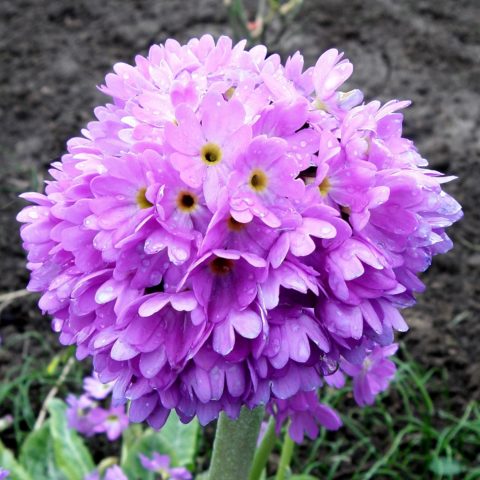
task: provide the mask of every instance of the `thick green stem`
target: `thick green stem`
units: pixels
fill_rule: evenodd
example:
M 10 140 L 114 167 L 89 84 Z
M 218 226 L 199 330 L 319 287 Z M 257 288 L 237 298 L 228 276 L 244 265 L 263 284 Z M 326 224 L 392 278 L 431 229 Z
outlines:
M 275 480 L 285 480 L 287 472 L 289 468 L 293 453 L 294 449 L 294 442 L 288 433 L 288 428 L 285 434 L 284 441 L 281 454 L 280 462 Z
M 209 475 L 208 480 L 247 480 L 255 450 L 261 423 L 264 413 L 264 409 L 260 408 L 249 410 L 243 407 L 238 419 L 233 421 L 228 418 L 223 412 L 218 421 Z
M 273 417 L 270 417 L 267 429 L 260 445 L 255 454 L 252 466 L 249 477 L 249 480 L 259 480 L 261 477 L 263 471 L 266 467 L 270 455 L 275 445 L 277 439 L 275 431 L 275 422 Z

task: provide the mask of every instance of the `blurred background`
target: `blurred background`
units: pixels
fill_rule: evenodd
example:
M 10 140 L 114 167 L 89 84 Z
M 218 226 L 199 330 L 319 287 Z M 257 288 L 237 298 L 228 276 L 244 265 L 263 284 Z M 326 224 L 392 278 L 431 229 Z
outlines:
M 480 6 L 479 0 L 305 0 L 290 23 L 274 17 L 260 36 L 271 52 L 279 53 L 284 59 L 300 49 L 309 67 L 330 46 L 341 50 L 354 63 L 355 71 L 347 87 L 363 89 L 366 100 L 411 99 L 414 103 L 405 113 L 405 136 L 413 139 L 432 168 L 460 177 L 445 187 L 464 206 L 465 218 L 450 231 L 456 248 L 435 260 L 424 278 L 428 286 L 415 309 L 405 312 L 412 329 L 401 338 L 399 379 L 376 407 L 364 411 L 354 410 L 342 431 L 299 449 L 297 461 L 299 470 L 330 478 L 480 478 L 469 474 L 479 465 L 480 425 L 480 215 Z M 49 163 L 64 154 L 66 141 L 92 119 L 93 106 L 109 101 L 96 88 L 117 61 L 132 63 L 135 53 L 145 54 L 151 44 L 174 38 L 181 42 L 208 32 L 213 35 L 242 35 L 242 29 L 223 0 L 1 0 L 0 5 L 0 327 L 0 417 L 14 415 L 1 434 L 3 442 L 14 449 L 34 422 L 45 391 L 55 382 L 64 357 L 47 319 L 42 317 L 36 306 L 37 297 L 23 293 L 28 278 L 15 215 L 23 205 L 17 194 L 27 190 L 41 190 Z M 255 38 L 259 25 L 255 21 L 257 2 L 245 2 L 249 33 Z M 63 388 L 74 390 L 82 375 L 81 369 L 70 373 Z M 351 400 L 348 393 L 330 400 L 350 406 Z M 399 477 L 384 472 L 390 461 Z M 386 459 L 371 475 L 366 475 L 381 458 Z M 444 439 L 438 444 L 441 432 L 449 428 Z M 98 445 L 99 450 L 113 447 Z

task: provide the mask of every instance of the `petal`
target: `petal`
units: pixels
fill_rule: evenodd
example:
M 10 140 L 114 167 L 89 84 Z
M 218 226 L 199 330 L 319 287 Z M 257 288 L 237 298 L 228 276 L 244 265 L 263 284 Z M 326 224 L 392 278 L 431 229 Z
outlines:
M 239 312 L 233 312 L 229 315 L 228 320 L 232 323 L 233 327 L 241 336 L 245 338 L 252 339 L 257 338 L 260 334 L 262 330 L 262 321 L 259 315 L 249 309 Z
M 148 418 L 155 408 L 158 402 L 158 394 L 155 392 L 150 393 L 152 394 L 145 395 L 137 399 L 132 401 L 129 410 L 129 418 L 131 422 L 139 423 L 143 421 Z

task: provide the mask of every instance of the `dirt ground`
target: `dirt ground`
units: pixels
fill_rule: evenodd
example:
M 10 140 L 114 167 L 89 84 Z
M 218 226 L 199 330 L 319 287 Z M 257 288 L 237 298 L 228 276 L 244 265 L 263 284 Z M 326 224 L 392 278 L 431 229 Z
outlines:
M 414 102 L 406 114 L 406 134 L 415 140 L 422 154 L 430 160 L 432 167 L 460 178 L 446 187 L 464 206 L 465 218 L 450 231 L 456 245 L 452 252 L 436 260 L 425 278 L 429 287 L 416 308 L 406 313 L 412 329 L 403 337 L 412 357 L 424 367 L 444 366 L 448 369 L 447 386 L 460 411 L 470 398 L 480 399 L 480 215 L 477 207 L 480 203 L 480 3 L 476 0 L 340 0 L 307 0 L 297 20 L 272 48 L 285 56 L 301 49 L 309 65 L 326 49 L 333 46 L 345 52 L 357 68 L 349 85 L 363 89 L 367 99 L 409 98 Z M 0 9 L 0 293 L 24 288 L 28 278 L 15 216 L 24 203 L 16 197 L 22 191 L 41 187 L 49 163 L 63 154 L 67 138 L 78 134 L 81 127 L 91 118 L 94 105 L 108 101 L 95 88 L 116 61 L 131 62 L 136 53 L 145 53 L 149 45 L 173 37 L 181 41 L 208 32 L 214 34 L 230 33 L 222 0 L 179 1 L 173 0 L 1 0 Z M 0 337 L 33 329 L 49 336 L 49 321 L 37 311 L 34 297 L 10 303 L 0 314 Z M 0 381 L 2 368 L 17 358 L 0 354 Z

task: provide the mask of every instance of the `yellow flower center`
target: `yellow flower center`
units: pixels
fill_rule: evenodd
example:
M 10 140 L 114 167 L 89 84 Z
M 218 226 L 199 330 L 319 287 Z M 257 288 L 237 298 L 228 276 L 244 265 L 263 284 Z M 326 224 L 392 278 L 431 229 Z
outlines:
M 364 362 L 363 360 L 363 367 L 364 371 L 368 371 L 372 365 L 372 361 L 368 358 L 365 358 Z
M 328 108 L 326 104 L 319 99 L 317 98 L 313 103 L 313 105 L 315 109 L 324 111 L 328 112 Z
M 186 213 L 193 212 L 196 208 L 198 203 L 196 195 L 190 192 L 186 191 L 181 191 L 178 195 L 176 200 L 177 206 L 180 210 Z
M 146 187 L 142 187 L 138 192 L 136 198 L 136 202 L 138 206 L 142 209 L 149 208 L 153 206 L 153 205 L 146 197 Z
M 235 92 L 236 88 L 232 86 L 233 87 L 228 88 L 223 94 L 225 100 L 230 100 L 233 96 Z
M 221 257 L 217 257 L 212 261 L 211 261 L 209 265 L 212 272 L 217 275 L 223 276 L 228 274 L 232 270 L 234 265 L 234 261 L 230 259 L 226 259 Z
M 249 183 L 249 184 L 252 189 L 257 192 L 261 192 L 265 190 L 268 184 L 268 180 L 267 176 L 262 170 L 256 169 L 251 172 Z
M 325 177 L 318 187 L 321 195 L 324 197 L 326 197 L 328 193 L 331 189 L 331 184 L 327 177 Z
M 207 143 L 202 147 L 201 152 L 201 160 L 209 166 L 212 166 L 219 163 L 222 159 L 222 152 L 220 148 L 217 144 L 211 143 Z
M 227 221 L 227 225 L 229 229 L 229 230 L 237 232 L 242 231 L 246 224 L 239 222 L 236 220 L 231 216 L 230 216 Z

